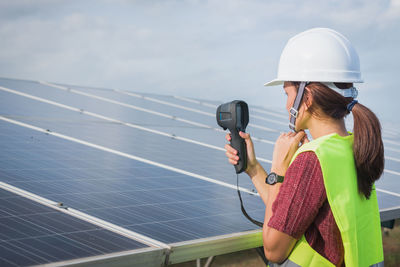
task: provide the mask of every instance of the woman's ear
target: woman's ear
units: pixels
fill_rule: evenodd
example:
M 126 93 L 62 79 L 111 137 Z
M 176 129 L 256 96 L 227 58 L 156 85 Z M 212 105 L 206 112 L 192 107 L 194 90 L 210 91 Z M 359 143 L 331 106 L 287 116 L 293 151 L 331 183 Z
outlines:
M 308 110 L 309 106 L 310 108 L 312 104 L 312 96 L 311 92 L 309 88 L 305 87 L 306 93 L 305 91 L 304 100 L 305 106 L 305 110 Z

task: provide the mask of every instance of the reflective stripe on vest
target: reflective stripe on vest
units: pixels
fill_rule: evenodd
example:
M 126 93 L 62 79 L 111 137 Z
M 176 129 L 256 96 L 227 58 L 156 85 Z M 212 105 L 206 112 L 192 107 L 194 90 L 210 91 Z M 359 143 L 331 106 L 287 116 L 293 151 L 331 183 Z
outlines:
M 313 151 L 318 158 L 321 167 L 327 198 L 329 203 L 336 223 L 340 231 L 344 249 L 344 260 L 346 267 L 361 266 L 370 266 L 379 267 L 383 266 L 383 253 L 379 211 L 377 201 L 375 187 L 374 187 L 368 200 L 358 192 L 356 171 L 352 147 L 354 139 L 352 135 L 342 137 L 336 134 L 331 134 L 319 138 L 305 144 L 298 149 L 292 159 L 291 164 L 298 154 L 307 151 Z M 280 265 L 273 264 L 269 266 L 335 266 L 316 251 L 308 244 L 304 236 L 297 242 L 288 259 Z

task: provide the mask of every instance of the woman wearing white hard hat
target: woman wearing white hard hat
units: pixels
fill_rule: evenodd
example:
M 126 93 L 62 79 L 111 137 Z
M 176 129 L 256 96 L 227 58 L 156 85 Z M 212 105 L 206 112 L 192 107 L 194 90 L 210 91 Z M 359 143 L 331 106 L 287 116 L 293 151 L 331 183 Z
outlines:
M 275 144 L 271 169 L 268 174 L 256 159 L 252 142 L 249 134 L 240 133 L 247 143 L 248 165 L 246 172 L 251 178 L 266 206 L 263 231 L 264 252 L 271 266 L 359 266 L 383 266 L 383 254 L 379 213 L 374 183 L 382 175 L 384 164 L 384 157 L 380 123 L 376 116 L 367 108 L 356 101 L 357 90 L 352 84 L 362 82 L 358 55 L 351 43 L 341 34 L 333 30 L 325 28 L 316 28 L 298 34 L 289 40 L 281 55 L 277 78 L 265 84 L 267 86 L 282 85 L 288 97 L 286 107 L 289 113 L 290 121 L 289 126 L 294 132 L 280 134 Z M 351 113 L 354 119 L 354 133 L 349 133 L 345 128 L 344 117 Z M 236 152 L 230 145 L 226 145 L 227 155 L 231 164 L 236 164 L 238 159 Z M 313 140 L 309 141 L 304 129 L 309 130 Z

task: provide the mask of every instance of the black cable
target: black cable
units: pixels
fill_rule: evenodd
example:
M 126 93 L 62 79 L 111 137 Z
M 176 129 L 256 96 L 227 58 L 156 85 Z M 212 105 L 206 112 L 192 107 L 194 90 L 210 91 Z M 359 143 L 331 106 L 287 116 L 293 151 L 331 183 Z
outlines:
M 256 251 L 262 259 L 265 264 L 265 266 L 268 266 L 269 262 L 267 258 L 265 256 L 264 252 L 264 248 L 262 247 L 258 247 L 254 249 L 256 250 Z
M 241 194 L 239 188 L 239 176 L 237 173 L 237 190 L 241 206 L 241 209 L 244 216 L 250 221 L 254 224 L 262 228 L 263 227 L 263 223 L 256 220 L 250 217 L 247 213 L 243 205 L 243 200 L 242 202 Z

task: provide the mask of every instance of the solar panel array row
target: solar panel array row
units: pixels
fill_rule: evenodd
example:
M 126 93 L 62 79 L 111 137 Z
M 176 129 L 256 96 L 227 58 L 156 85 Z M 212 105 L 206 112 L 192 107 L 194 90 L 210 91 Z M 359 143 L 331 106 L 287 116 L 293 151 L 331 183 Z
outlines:
M 132 263 L 159 257 L 155 262 L 177 262 L 210 255 L 198 248 L 211 243 L 216 245 L 215 254 L 257 246 L 261 244 L 260 230 L 245 219 L 242 215 L 235 191 L 236 178 L 232 167 L 226 161 L 223 150 L 225 132 L 216 127 L 214 111 L 217 103 L 175 97 L 44 83 L 0 78 L 0 176 L 2 188 L 0 201 L 1 223 L 8 226 L 0 230 L 0 244 L 7 252 L 0 252 L 0 260 L 7 265 L 25 265 L 63 261 L 104 260 L 104 255 L 136 255 Z M 400 173 L 398 133 L 392 130 L 385 134 L 386 170 L 383 177 L 377 184 L 378 197 L 383 221 L 399 217 L 400 198 L 398 177 Z M 248 130 L 254 138 L 258 157 L 265 168 L 269 169 L 274 141 L 281 131 L 287 130 L 285 113 L 250 107 L 251 115 Z M 251 215 L 260 221 L 263 217 L 264 206 L 248 178 L 243 176 L 240 181 L 246 208 Z M 21 196 L 25 193 L 61 204 L 68 209 L 49 208 Z M 74 211 L 82 216 L 98 219 L 104 227 L 89 223 L 89 219 L 73 217 L 67 213 Z M 173 249 L 169 257 L 159 251 Z M 56 252 L 50 254 L 47 248 L 50 244 Z M 13 188 L 22 189 L 14 194 L 9 191 Z M 32 220 L 41 222 L 33 227 Z M 10 205 L 11 200 L 19 205 Z

